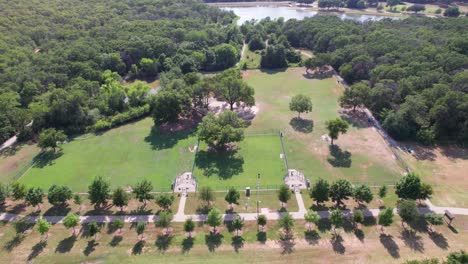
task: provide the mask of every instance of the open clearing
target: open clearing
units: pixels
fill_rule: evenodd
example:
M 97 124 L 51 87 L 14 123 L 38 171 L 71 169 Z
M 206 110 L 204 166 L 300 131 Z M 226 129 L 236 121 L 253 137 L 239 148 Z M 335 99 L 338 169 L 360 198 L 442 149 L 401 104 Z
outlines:
M 339 106 L 337 101 L 344 88 L 336 82 L 334 78 L 320 80 L 307 78 L 303 68 L 290 68 L 283 71 L 246 71 L 245 76 L 246 81 L 255 88 L 256 96 L 256 103 L 260 110 L 258 114 L 247 131 L 254 132 L 259 132 L 270 129 L 281 129 L 285 134 L 285 146 L 289 167 L 303 171 L 306 177 L 313 180 L 321 177 L 331 180 L 345 178 L 353 182 L 365 182 L 371 184 L 395 183 L 403 172 L 396 162 L 386 144 L 374 128 L 358 117 L 342 116 L 351 123 L 348 133 L 340 137 L 336 142 L 337 146 L 330 155 L 329 142 L 322 141 L 322 135 L 326 134 L 325 122 L 330 119 L 339 117 Z M 294 95 L 302 93 L 311 97 L 313 105 L 313 111 L 308 114 L 303 114 L 301 119 L 296 118 L 297 114 L 289 110 L 289 101 Z
M 149 118 L 107 131 L 100 135 L 85 135 L 80 138 L 75 139 L 63 145 L 63 151 L 57 158 L 50 155 L 40 159 L 20 180 L 28 185 L 46 188 L 53 184 L 66 185 L 77 191 L 85 192 L 92 179 L 97 176 L 101 176 L 109 180 L 113 186 L 124 186 L 133 185 L 144 178 L 149 179 L 157 190 L 169 190 L 172 180 L 182 172 L 190 171 L 194 158 L 194 154 L 188 150 L 196 144 L 197 140 L 192 132 L 183 132 L 164 134 L 152 130 L 153 123 L 152 119 Z
M 434 195 L 431 201 L 436 205 L 441 206 L 468 207 L 468 183 L 467 179 L 468 159 L 468 150 L 464 148 L 452 146 L 446 146 L 428 147 L 414 144 L 404 144 L 409 146 L 415 151 L 414 155 L 401 151 L 402 155 L 409 164 L 413 170 L 420 174 L 423 179 L 434 185 Z

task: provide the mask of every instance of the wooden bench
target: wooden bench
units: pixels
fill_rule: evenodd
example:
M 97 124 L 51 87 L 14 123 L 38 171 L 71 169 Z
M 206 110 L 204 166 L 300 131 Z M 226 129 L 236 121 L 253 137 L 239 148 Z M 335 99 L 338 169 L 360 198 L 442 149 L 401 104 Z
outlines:
M 449 221 L 448 225 L 450 226 L 453 220 L 454 218 L 455 220 L 455 216 L 450 212 L 451 211 L 445 210 L 444 217 L 448 218 Z

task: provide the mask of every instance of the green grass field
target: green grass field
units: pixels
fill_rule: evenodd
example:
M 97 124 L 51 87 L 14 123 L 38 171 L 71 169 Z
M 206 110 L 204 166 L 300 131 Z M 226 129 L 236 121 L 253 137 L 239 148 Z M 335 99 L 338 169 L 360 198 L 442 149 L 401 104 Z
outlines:
M 235 151 L 229 151 L 218 153 L 207 151 L 207 146 L 202 143 L 196 159 L 196 166 L 194 173 L 200 186 L 210 186 L 214 189 L 219 190 L 225 190 L 231 186 L 242 187 L 250 186 L 253 188 L 257 182 L 257 174 L 261 173 L 261 185 L 265 188 L 269 186 L 274 188 L 283 183 L 282 179 L 286 172 L 285 166 L 283 161 L 280 157 L 281 149 L 279 135 L 273 134 L 271 135 L 247 135 L 243 141 L 238 144 Z
M 321 176 L 330 180 L 345 178 L 353 182 L 366 182 L 370 184 L 379 184 L 393 182 L 398 178 L 398 167 L 385 150 L 385 144 L 376 140 L 376 133 L 370 129 L 352 125 L 348 133 L 337 140 L 338 149 L 329 150 L 329 143 L 322 140 L 321 136 L 326 133 L 325 121 L 339 116 L 337 100 L 344 89 L 332 78 L 321 80 L 306 78 L 303 68 L 291 68 L 287 70 L 271 72 L 255 70 L 246 72 L 246 81 L 255 88 L 257 105 L 260 111 L 246 130 L 246 137 L 234 150 L 221 153 L 208 152 L 206 145 L 202 143 L 197 156 L 194 174 L 197 178 L 200 186 L 210 186 L 218 190 L 225 190 L 230 186 L 243 187 L 256 185 L 256 174 L 261 173 L 261 187 L 277 188 L 286 172 L 284 161 L 279 157 L 282 151 L 278 133 L 281 129 L 285 134 L 284 140 L 289 167 L 303 171 L 308 178 L 313 180 Z M 46 188 L 53 184 L 69 185 L 73 190 L 85 192 L 92 179 L 97 176 L 102 176 L 110 181 L 113 186 L 125 186 L 132 185 L 144 178 L 151 180 L 156 190 L 168 190 L 173 179 L 184 172 L 191 171 L 195 156 L 189 149 L 196 145 L 197 140 L 194 132 L 162 133 L 152 130 L 153 124 L 152 119 L 148 118 L 96 135 L 84 135 L 63 145 L 63 152 L 54 155 L 49 154 L 37 160 L 33 167 L 24 174 L 20 180 L 28 185 Z M 289 102 L 291 97 L 301 92 L 311 97 L 313 102 L 313 113 L 304 114 L 302 119 L 295 118 L 297 114 L 289 111 Z M 383 153 L 380 157 L 371 151 L 381 148 Z M 7 167 L 2 160 L 2 166 Z
M 255 88 L 257 103 L 260 110 L 258 114 L 247 131 L 253 133 L 269 129 L 279 129 L 285 132 L 285 146 L 289 167 L 303 171 L 308 179 L 314 179 L 321 177 L 331 180 L 345 178 L 353 182 L 366 182 L 370 184 L 390 183 L 396 181 L 400 174 L 398 165 L 391 157 L 391 152 L 387 150 L 385 144 L 371 127 L 363 128 L 351 125 L 348 133 L 340 137 L 335 143 L 340 147 L 330 155 L 329 142 L 322 141 L 321 136 L 326 134 L 325 122 L 330 119 L 339 117 L 339 106 L 337 101 L 344 89 L 336 83 L 334 78 L 320 80 L 316 79 L 308 79 L 303 68 L 291 68 L 284 71 L 248 71 L 246 78 L 247 82 Z M 303 119 L 294 118 L 298 115 L 289 110 L 289 101 L 295 94 L 304 94 L 311 97 L 313 104 L 313 112 L 301 115 Z M 386 160 L 381 160 L 380 157 L 364 150 L 368 149 L 371 151 L 376 148 L 382 149 L 382 156 L 388 156 Z
M 48 156 L 39 160 L 20 180 L 28 185 L 46 188 L 53 184 L 69 185 L 75 191 L 87 191 L 87 187 L 95 176 L 101 176 L 109 180 L 113 186 L 125 186 L 132 185 L 144 178 L 150 179 L 156 190 L 163 189 L 168 190 L 174 177 L 186 171 L 190 171 L 194 160 L 194 153 L 189 152 L 189 147 L 193 147 L 197 141 L 195 136 L 188 132 L 165 135 L 152 131 L 153 121 L 148 118 L 105 132 L 101 135 L 86 135 L 81 139 L 75 139 L 63 146 L 63 152 L 57 157 Z

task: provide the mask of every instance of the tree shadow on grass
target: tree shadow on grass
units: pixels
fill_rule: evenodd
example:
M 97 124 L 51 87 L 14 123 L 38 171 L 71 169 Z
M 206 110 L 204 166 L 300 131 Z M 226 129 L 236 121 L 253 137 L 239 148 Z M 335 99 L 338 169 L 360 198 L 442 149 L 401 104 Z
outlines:
M 395 242 L 392 235 L 380 234 L 380 236 L 379 238 L 381 243 L 385 248 L 390 255 L 394 258 L 400 258 L 400 255 L 399 251 L 400 251 L 399 247 Z
M 37 257 L 43 251 L 47 245 L 47 241 L 44 240 L 39 242 L 33 246 L 31 252 L 28 256 L 28 261 L 30 261 Z
M 63 152 L 59 150 L 58 152 L 54 151 L 50 151 L 42 152 L 37 155 L 33 158 L 33 163 L 35 168 L 41 168 L 52 165 L 54 164 L 56 159 L 57 159 L 63 155 Z
M 89 256 L 91 253 L 95 251 L 95 248 L 100 244 L 94 239 L 89 241 L 88 242 L 86 247 L 83 251 L 83 253 L 85 256 Z
M 59 242 L 55 250 L 55 252 L 61 253 L 65 253 L 70 251 L 73 247 L 77 239 L 77 237 L 73 235 L 67 238 L 66 238 Z
M 175 132 L 164 132 L 158 127 L 153 126 L 150 133 L 144 140 L 151 145 L 153 150 L 159 150 L 168 149 L 173 147 L 181 140 L 186 139 L 194 134 L 195 130 L 193 129 L 186 130 Z
M 238 250 L 243 247 L 245 239 L 243 237 L 239 236 L 233 236 L 232 239 L 231 244 L 233 247 L 236 253 L 240 251 Z
M 182 250 L 183 253 L 187 253 L 193 248 L 194 244 L 194 238 L 192 237 L 188 237 L 184 239 L 181 244 Z
M 109 243 L 109 244 L 111 247 L 115 247 L 119 245 L 119 244 L 123 239 L 123 237 L 118 235 L 114 236 L 113 236 L 112 240 Z
M 311 245 L 315 245 L 318 244 L 319 241 L 321 237 L 320 237 L 319 233 L 315 230 L 312 230 L 308 231 L 308 230 L 304 232 L 304 236 L 306 241 Z
M 304 119 L 296 117 L 295 117 L 291 119 L 289 124 L 290 124 L 292 128 L 296 131 L 304 133 L 311 133 L 313 130 L 314 123 L 313 120 Z
M 13 238 L 6 242 L 3 248 L 7 251 L 10 252 L 15 248 L 18 246 L 23 242 L 26 237 L 25 235 L 21 233 L 22 234 L 16 234 Z
M 171 244 L 173 236 L 169 235 L 158 235 L 156 240 L 155 243 L 156 248 L 157 246 L 158 251 L 163 252 L 167 251 Z
M 214 252 L 221 244 L 224 237 L 222 236 L 224 235 L 211 233 L 206 235 L 205 236 L 205 243 L 207 246 L 210 252 Z
M 343 151 L 339 146 L 335 145 L 330 145 L 329 149 L 330 151 L 330 155 L 332 156 L 327 157 L 327 161 L 334 167 L 344 167 L 348 168 L 351 167 L 352 162 L 351 157 L 351 153 L 348 151 Z
M 203 175 L 210 177 L 211 176 L 216 175 L 223 179 L 228 179 L 243 172 L 244 159 L 239 155 L 237 150 L 217 151 L 219 152 L 202 150 L 198 152 L 195 163 L 196 163 L 196 166 L 203 170 Z
M 363 233 L 362 229 L 360 229 L 356 228 L 354 231 L 355 236 L 362 242 L 364 242 L 365 236 L 364 231 Z
M 294 252 L 295 243 L 293 234 L 291 233 L 285 233 L 281 232 L 279 238 L 279 243 L 282 249 L 282 254 L 290 254 Z
M 443 234 L 436 232 L 432 232 L 428 234 L 430 238 L 439 248 L 446 250 L 449 248 L 449 245 L 447 240 Z
M 328 220 L 330 219 L 322 218 L 318 221 L 317 226 L 318 230 L 323 233 L 329 231 L 331 228 L 331 222 Z
M 336 253 L 343 254 L 345 253 L 346 249 L 343 244 L 343 240 L 344 241 L 341 235 L 337 234 L 333 234 L 331 239 L 330 240 L 333 249 Z
M 401 232 L 401 238 L 406 246 L 415 251 L 422 252 L 420 253 L 424 252 L 424 245 L 421 237 L 413 230 L 406 229 Z
M 145 241 L 143 240 L 139 240 L 132 248 L 132 255 L 140 255 L 142 253 L 145 243 Z
M 267 238 L 267 233 L 263 231 L 258 231 L 256 235 L 256 237 L 257 241 L 261 242 L 263 244 L 266 242 Z
M 71 208 L 64 204 L 65 205 L 61 205 L 53 206 L 46 211 L 44 212 L 44 216 L 66 216 L 71 210 Z

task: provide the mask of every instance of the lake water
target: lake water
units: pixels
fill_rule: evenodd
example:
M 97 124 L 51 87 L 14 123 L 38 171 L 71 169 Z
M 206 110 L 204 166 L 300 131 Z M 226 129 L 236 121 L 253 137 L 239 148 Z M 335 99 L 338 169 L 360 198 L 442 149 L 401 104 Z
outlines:
M 253 19 L 259 20 L 268 17 L 275 19 L 282 17 L 286 20 L 291 19 L 296 19 L 301 20 L 307 17 L 311 17 L 320 14 L 335 15 L 343 19 L 350 19 L 360 21 L 362 22 L 368 20 L 380 20 L 386 18 L 399 19 L 396 17 L 383 16 L 375 15 L 351 14 L 341 13 L 328 13 L 315 11 L 303 8 L 295 8 L 280 6 L 251 6 L 247 7 L 219 7 L 222 9 L 228 11 L 232 11 L 241 18 L 237 21 L 239 25 L 243 24 L 246 21 Z

